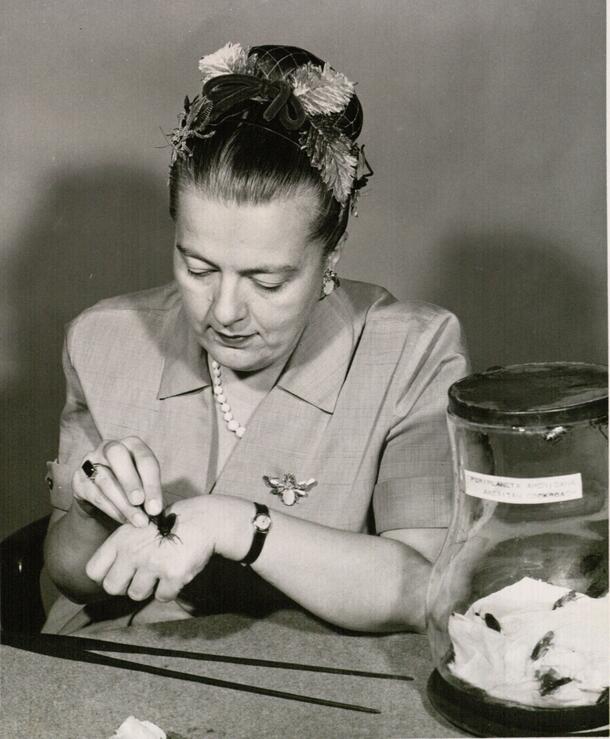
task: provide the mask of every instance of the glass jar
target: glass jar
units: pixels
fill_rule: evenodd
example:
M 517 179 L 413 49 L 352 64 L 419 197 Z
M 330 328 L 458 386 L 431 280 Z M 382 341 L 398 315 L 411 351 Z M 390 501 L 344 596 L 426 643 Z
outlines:
M 478 736 L 564 736 L 571 732 L 591 729 L 608 723 L 608 433 L 607 367 L 576 363 L 520 364 L 472 375 L 454 384 L 449 391 L 448 421 L 454 464 L 455 488 L 454 514 L 442 551 L 432 571 L 427 602 L 428 635 L 435 667 L 427 688 L 432 703 L 449 721 Z

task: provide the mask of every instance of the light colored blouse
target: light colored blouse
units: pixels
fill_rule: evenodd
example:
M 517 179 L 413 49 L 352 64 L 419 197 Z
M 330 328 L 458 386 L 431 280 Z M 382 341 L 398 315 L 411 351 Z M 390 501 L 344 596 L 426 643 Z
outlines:
M 397 529 L 448 526 L 452 505 L 452 470 L 445 414 L 448 387 L 467 372 L 466 354 L 458 321 L 451 313 L 434 305 L 412 301 L 402 303 L 378 286 L 343 280 L 341 288 L 317 304 L 297 346 L 273 389 L 261 402 L 216 480 L 217 434 L 228 432 L 216 423 L 214 398 L 205 356 L 190 331 L 175 284 L 103 301 L 78 316 L 68 327 L 64 352 L 67 398 L 62 416 L 58 460 L 47 465 L 52 506 L 66 511 L 72 502 L 71 478 L 84 456 L 103 440 L 137 435 L 154 451 L 160 463 L 165 503 L 200 494 L 230 495 L 264 503 L 296 517 L 350 531 L 376 533 Z M 299 481 L 316 480 L 307 494 L 289 508 L 263 481 L 263 476 L 282 478 L 289 473 Z

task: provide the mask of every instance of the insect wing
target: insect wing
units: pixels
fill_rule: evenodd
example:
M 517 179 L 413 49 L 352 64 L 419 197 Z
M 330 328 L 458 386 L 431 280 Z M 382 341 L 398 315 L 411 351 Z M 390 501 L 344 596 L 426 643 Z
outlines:
M 307 492 L 311 489 L 317 484 L 317 480 L 313 478 L 308 479 L 310 480 L 299 482 L 298 485 L 298 489 L 302 491 Z

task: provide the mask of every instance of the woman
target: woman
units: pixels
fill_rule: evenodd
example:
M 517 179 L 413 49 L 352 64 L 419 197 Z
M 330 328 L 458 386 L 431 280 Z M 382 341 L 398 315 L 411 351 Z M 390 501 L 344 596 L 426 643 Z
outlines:
M 346 281 L 340 286 L 335 271 L 343 248 L 348 215 L 366 178 L 362 148 L 356 143 L 363 116 L 351 82 L 305 50 L 267 45 L 248 50 L 230 43 L 201 61 L 202 94 L 189 102 L 171 139 L 170 210 L 175 221 L 174 284 L 104 301 L 79 316 L 69 327 L 64 354 L 67 389 L 58 461 L 49 465 L 54 510 L 46 543 L 47 570 L 63 594 L 48 618 L 47 631 L 99 630 L 110 625 L 188 617 L 211 609 L 278 602 L 278 593 L 333 624 L 354 630 L 381 631 L 424 628 L 424 594 L 431 565 L 441 545 L 450 513 L 451 471 L 444 416 L 447 386 L 465 374 L 466 362 L 458 322 L 448 311 L 423 303 L 401 304 L 380 287 Z

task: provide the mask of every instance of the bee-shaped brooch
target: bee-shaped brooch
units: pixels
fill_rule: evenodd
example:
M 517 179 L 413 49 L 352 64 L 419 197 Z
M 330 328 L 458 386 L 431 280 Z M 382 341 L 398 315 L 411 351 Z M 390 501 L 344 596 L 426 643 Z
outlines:
M 300 499 L 307 496 L 309 490 L 318 483 L 313 477 L 306 481 L 297 482 L 295 475 L 289 473 L 279 477 L 271 477 L 264 475 L 262 479 L 271 490 L 272 494 L 279 496 L 283 503 L 289 507 L 300 501 Z

